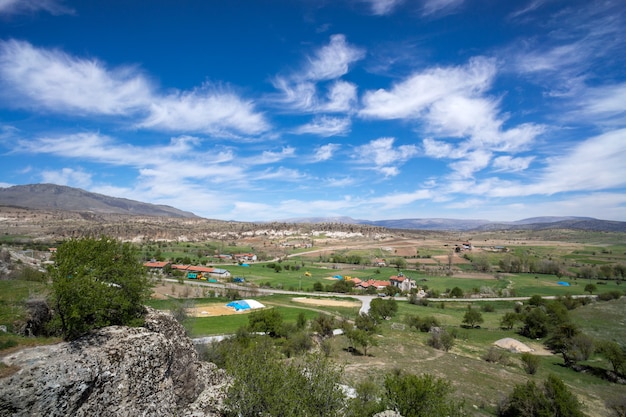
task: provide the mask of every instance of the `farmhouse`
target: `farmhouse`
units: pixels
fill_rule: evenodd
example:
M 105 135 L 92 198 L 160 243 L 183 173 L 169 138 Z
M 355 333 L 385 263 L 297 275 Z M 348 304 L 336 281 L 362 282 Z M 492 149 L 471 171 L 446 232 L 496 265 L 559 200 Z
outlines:
M 164 262 L 153 260 L 146 262 L 142 265 L 147 268 L 151 271 L 154 272 L 162 273 L 164 272 L 164 268 L 168 265 L 170 265 L 170 262 Z
M 391 276 L 389 280 L 390 284 L 398 288 L 402 291 L 408 292 L 412 289 L 417 288 L 416 282 L 400 273 L 396 276 Z
M 371 279 L 367 281 L 363 281 L 358 278 L 353 278 L 352 280 L 355 284 L 354 289 L 365 290 L 372 287 L 378 290 L 381 290 L 390 285 L 390 281 L 375 280 Z
M 251 253 L 244 253 L 240 254 L 234 254 L 233 256 L 235 260 L 240 261 L 255 261 L 257 260 L 257 256 L 255 254 Z

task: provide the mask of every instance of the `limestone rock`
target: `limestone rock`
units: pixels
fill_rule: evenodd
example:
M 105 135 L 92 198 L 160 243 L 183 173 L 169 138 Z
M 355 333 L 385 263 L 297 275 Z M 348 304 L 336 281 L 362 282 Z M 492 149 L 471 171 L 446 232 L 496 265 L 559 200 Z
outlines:
M 144 327 L 134 328 L 115 326 L 103 328 L 73 342 L 24 349 L 2 358 L 3 363 L 20 368 L 13 376 L 0 379 L 0 416 L 156 416 L 219 416 L 228 379 L 224 372 L 211 363 L 199 361 L 192 342 L 185 334 L 183 329 L 171 316 L 149 309 Z

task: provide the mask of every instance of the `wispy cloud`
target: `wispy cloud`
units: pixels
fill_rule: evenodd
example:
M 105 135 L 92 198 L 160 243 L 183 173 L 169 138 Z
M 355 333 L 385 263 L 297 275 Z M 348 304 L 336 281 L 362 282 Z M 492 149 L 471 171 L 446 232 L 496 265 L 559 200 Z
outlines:
M 328 160 L 332 158 L 337 150 L 340 148 L 340 144 L 328 143 L 330 144 L 323 145 L 317 148 L 314 155 L 313 160 L 315 162 L 319 162 Z
M 51 0 L 0 0 L 0 15 L 5 14 L 9 15 L 14 14 L 19 14 L 34 13 L 40 11 L 44 11 L 53 15 L 70 14 L 74 14 L 74 10 L 63 5 L 63 1 Z
M 331 36 L 329 44 L 317 50 L 312 56 L 307 58 L 305 65 L 298 71 L 286 76 L 277 76 L 273 81 L 274 87 L 282 92 L 276 101 L 290 108 L 305 111 L 345 112 L 349 110 L 356 101 L 356 85 L 339 79 L 348 72 L 352 64 L 364 58 L 365 54 L 364 50 L 348 43 L 344 35 L 337 34 Z M 332 81 L 327 87 L 327 92 L 325 96 L 320 96 L 318 92 L 318 83 Z
M 45 170 L 41 172 L 42 182 L 63 185 L 69 185 L 83 188 L 87 188 L 91 186 L 92 180 L 91 174 L 86 172 L 81 169 L 69 168 L 63 168 L 59 170 Z
M 457 12 L 458 8 L 463 4 L 464 0 L 424 0 L 422 11 L 422 15 L 427 16 L 435 15 L 436 16 L 441 16 L 451 14 Z
M 358 160 L 361 165 L 365 165 L 373 169 L 382 173 L 387 177 L 395 176 L 400 172 L 399 167 L 407 161 L 418 154 L 418 148 L 414 145 L 402 145 L 394 148 L 395 138 L 387 137 L 377 139 L 373 140 L 368 143 L 355 148 L 354 158 Z
M 521 157 L 515 158 L 508 155 L 495 157 L 491 166 L 498 172 L 518 172 L 526 170 L 530 164 L 535 158 L 534 156 L 525 157 Z
M 313 134 L 325 137 L 346 135 L 350 130 L 351 122 L 349 118 L 340 118 L 325 116 L 314 117 L 316 118 L 309 123 L 296 128 L 295 133 L 300 134 Z
M 2 96 L 12 106 L 40 109 L 52 112 L 69 112 L 86 114 L 123 115 L 129 112 L 135 112 L 145 107 L 150 101 L 152 87 L 147 79 L 134 67 L 123 67 L 112 70 L 107 69 L 101 62 L 91 59 L 78 59 L 58 50 L 49 50 L 37 48 L 26 42 L 11 40 L 0 42 L 0 80 L 3 90 Z
M 370 6 L 371 12 L 375 15 L 387 15 L 392 13 L 398 6 L 404 2 L 404 0 L 361 0 L 366 3 Z
M 254 103 L 250 100 L 246 101 L 231 92 L 225 92 L 213 91 L 210 87 L 206 86 L 191 92 L 182 92 L 159 98 L 153 101 L 149 108 L 150 115 L 137 125 L 141 127 L 174 132 L 199 132 L 215 134 L 234 130 L 246 134 L 258 134 L 268 129 L 269 125 L 262 114 L 255 111 Z
M 486 95 L 496 75 L 495 60 L 479 57 L 471 60 L 467 65 L 429 69 L 413 74 L 406 79 L 394 85 L 388 90 L 367 91 L 363 98 L 363 108 L 359 114 L 363 117 L 381 119 L 403 119 L 415 121 L 426 134 L 439 138 L 427 137 L 422 142 L 424 151 L 427 156 L 457 160 L 449 164 L 454 174 L 465 178 L 489 166 L 493 152 L 515 153 L 527 149 L 537 136 L 545 130 L 543 126 L 530 123 L 504 128 L 506 117 L 500 114 L 500 101 Z
M 141 120 L 134 124 L 138 127 L 168 131 L 215 133 L 233 131 L 245 134 L 258 134 L 268 129 L 269 125 L 262 113 L 255 111 L 254 104 L 249 100 L 243 100 L 234 93 L 205 86 L 189 92 L 175 92 L 164 96 L 159 94 L 147 77 L 134 67 L 122 67 L 110 69 L 97 60 L 77 58 L 60 51 L 37 48 L 26 42 L 11 40 L 0 42 L 0 77 L 3 90 L 0 97 L 10 105 L 48 112 L 78 115 L 98 115 L 130 117 Z

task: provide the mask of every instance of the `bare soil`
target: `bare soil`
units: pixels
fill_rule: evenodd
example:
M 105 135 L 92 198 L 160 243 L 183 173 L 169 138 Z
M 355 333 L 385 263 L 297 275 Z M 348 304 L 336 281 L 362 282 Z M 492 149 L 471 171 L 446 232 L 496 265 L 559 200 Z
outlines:
M 318 299 L 299 297 L 297 298 L 293 298 L 292 301 L 309 305 L 320 306 L 350 307 L 360 307 L 362 303 L 354 301 L 348 301 L 329 299 Z

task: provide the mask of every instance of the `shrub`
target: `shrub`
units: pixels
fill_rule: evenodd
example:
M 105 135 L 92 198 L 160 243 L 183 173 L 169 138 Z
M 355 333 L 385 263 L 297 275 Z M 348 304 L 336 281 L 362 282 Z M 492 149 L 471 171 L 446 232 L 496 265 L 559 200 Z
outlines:
M 499 363 L 505 365 L 509 363 L 509 358 L 506 352 L 499 348 L 493 346 L 483 355 L 483 359 L 488 362 L 495 363 Z
M 534 375 L 537 371 L 540 364 L 540 359 L 539 357 L 528 352 L 523 352 L 520 358 L 521 359 L 523 368 L 528 375 Z

